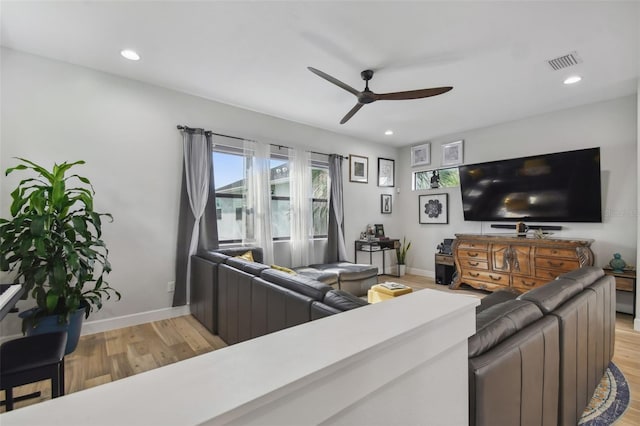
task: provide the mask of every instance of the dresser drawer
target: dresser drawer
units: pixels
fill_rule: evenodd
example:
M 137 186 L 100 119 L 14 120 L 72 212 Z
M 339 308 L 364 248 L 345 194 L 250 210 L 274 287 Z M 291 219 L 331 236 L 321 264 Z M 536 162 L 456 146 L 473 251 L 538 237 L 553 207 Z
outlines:
M 512 287 L 522 290 L 528 290 L 537 287 L 541 286 L 549 282 L 550 280 L 543 279 L 539 279 L 528 277 L 524 277 L 512 276 Z
M 548 281 L 550 281 L 556 279 L 560 274 L 564 273 L 564 271 L 554 270 L 552 269 L 536 268 L 536 275 L 535 273 L 536 278 L 542 279 Z
M 535 257 L 535 264 L 536 268 L 547 268 L 555 270 L 562 272 L 567 272 L 576 269 L 580 267 L 579 260 L 571 260 L 565 259 L 553 258 Z
M 488 262 L 486 261 L 472 259 L 464 258 L 465 259 L 460 259 L 460 264 L 461 268 L 470 269 L 488 270 Z
M 490 283 L 485 281 L 470 279 L 466 277 L 461 281 L 475 288 L 483 290 L 494 291 L 506 288 L 510 286 L 503 284 L 498 284 Z
M 462 269 L 463 280 L 468 277 L 470 279 L 474 280 L 478 280 L 490 283 L 503 286 L 509 286 L 509 274 L 504 274 L 486 271 L 474 270 Z
M 463 241 L 458 244 L 458 250 L 470 249 L 475 250 L 488 250 L 488 243 L 475 242 L 467 241 Z
M 544 247 L 538 247 L 536 250 L 536 255 L 543 257 L 559 257 L 573 259 L 577 259 L 577 255 L 575 249 L 554 248 Z
M 458 254 L 460 258 L 468 258 L 478 260 L 487 261 L 488 259 L 488 254 L 486 251 L 466 250 L 458 250 Z

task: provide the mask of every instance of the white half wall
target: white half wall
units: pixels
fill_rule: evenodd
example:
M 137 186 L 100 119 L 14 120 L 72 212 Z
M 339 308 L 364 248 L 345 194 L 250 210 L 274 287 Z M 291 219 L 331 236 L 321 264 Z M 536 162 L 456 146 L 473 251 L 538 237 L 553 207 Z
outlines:
M 108 281 L 124 295 L 119 302 L 108 301 L 101 311 L 91 316 L 90 321 L 114 318 L 171 307 L 173 294 L 167 291 L 167 283 L 174 280 L 179 191 L 182 165 L 181 137 L 176 124 L 205 128 L 220 133 L 304 148 L 326 153 L 353 154 L 369 157 L 369 184 L 348 183 L 349 163 L 344 161 L 345 228 L 349 254 L 353 256 L 353 241 L 368 223 L 383 223 L 390 234 L 397 234 L 400 228 L 391 221 L 394 216 L 380 214 L 380 193 L 392 193 L 392 188 L 381 189 L 376 186 L 377 157 L 396 159 L 396 149 L 334 133 L 81 67 L 3 48 L 1 52 L 1 100 L 0 167 L 2 171 L 15 164 L 13 157 L 24 157 L 46 166 L 65 161 L 85 160 L 87 164 L 78 168 L 78 172 L 91 180 L 96 190 L 96 211 L 113 213 L 114 223 L 104 225 L 104 238 L 110 250 L 110 258 L 113 268 Z M 6 177 L 2 174 L 0 185 L 0 217 L 8 217 L 11 192 L 21 177 L 18 172 Z M 11 335 L 20 332 L 19 319 L 10 314 L 2 323 L 2 335 Z M 21 309 L 32 306 L 32 300 L 18 303 Z
M 415 141 L 414 145 L 431 141 L 431 165 L 419 168 L 410 168 L 410 148 L 406 147 L 399 152 L 398 169 L 402 171 L 397 178 L 401 189 L 399 209 L 403 235 L 409 236 L 413 244 L 407 260 L 408 267 L 414 270 L 434 271 L 434 255 L 437 245 L 445 238 L 453 238 L 455 233 L 487 233 L 500 231 L 490 228 L 490 222 L 466 222 L 463 217 L 461 197 L 459 188 L 448 188 L 433 190 L 411 191 L 412 171 L 439 168 L 441 163 L 441 144 L 464 139 L 464 164 L 470 164 L 533 155 L 595 147 L 601 147 L 603 223 L 562 223 L 563 229 L 554 234 L 559 237 L 578 237 L 594 239 L 592 247 L 595 254 L 595 265 L 606 265 L 616 251 L 631 264 L 637 257 L 638 227 L 638 177 L 637 173 L 638 155 L 638 105 L 636 95 L 532 117 L 485 128 L 472 130 L 437 138 L 429 141 Z M 449 223 L 445 225 L 418 225 L 418 194 L 447 193 L 449 200 Z

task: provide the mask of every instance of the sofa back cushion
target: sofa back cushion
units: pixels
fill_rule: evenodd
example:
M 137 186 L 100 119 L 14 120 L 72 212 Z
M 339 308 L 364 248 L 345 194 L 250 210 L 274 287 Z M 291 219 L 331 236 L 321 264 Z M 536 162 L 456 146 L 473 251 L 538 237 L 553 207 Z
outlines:
M 557 279 L 542 286 L 533 289 L 519 296 L 518 299 L 530 301 L 534 303 L 546 314 L 551 312 L 579 293 L 583 290 L 583 284 L 579 281 L 571 279 Z
M 252 262 L 246 260 L 242 258 L 228 257 L 225 261 L 226 264 L 240 270 L 252 275 L 256 276 L 260 276 L 261 272 L 262 271 L 269 268 L 269 266 L 260 263 Z
M 219 264 L 223 263 L 230 257 L 227 255 L 214 251 L 199 251 L 196 256 L 210 261 L 214 263 Z
M 322 301 L 326 293 L 332 289 L 330 286 L 299 274 L 294 275 L 268 268 L 261 271 L 260 276 L 265 280 L 290 290 L 307 296 L 315 300 Z
M 603 276 L 604 276 L 604 272 L 602 268 L 597 267 L 593 266 L 585 266 L 559 276 L 558 279 L 571 279 L 582 283 L 583 287 L 587 287 L 588 286 Z
M 536 305 L 530 302 L 522 300 L 511 300 L 493 306 L 481 312 L 476 315 L 476 333 L 469 338 L 468 344 L 469 358 L 481 355 L 524 328 L 530 324 L 540 319 L 543 315 Z
M 263 251 L 261 247 L 235 247 L 231 248 L 217 249 L 214 252 L 223 254 L 232 257 L 240 256 L 244 254 L 248 251 L 250 251 L 254 262 L 261 263 L 263 262 Z
M 324 298 L 323 303 L 333 308 L 337 309 L 341 311 L 345 311 L 364 306 L 369 304 L 365 301 L 347 292 L 340 290 L 331 290 L 326 293 Z

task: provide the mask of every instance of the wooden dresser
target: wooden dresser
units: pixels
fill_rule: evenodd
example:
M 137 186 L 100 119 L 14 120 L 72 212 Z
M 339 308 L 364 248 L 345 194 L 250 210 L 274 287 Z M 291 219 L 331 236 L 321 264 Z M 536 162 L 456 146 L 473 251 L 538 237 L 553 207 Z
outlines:
M 580 239 L 561 239 L 555 238 L 539 239 L 531 237 L 520 237 L 515 234 L 456 234 L 456 239 L 453 244 L 453 250 L 457 276 L 450 287 L 456 289 L 463 283 L 479 289 L 493 291 L 505 288 L 512 288 L 522 292 L 544 284 L 565 272 L 587 265 L 593 265 L 593 253 L 589 247 L 594 240 Z

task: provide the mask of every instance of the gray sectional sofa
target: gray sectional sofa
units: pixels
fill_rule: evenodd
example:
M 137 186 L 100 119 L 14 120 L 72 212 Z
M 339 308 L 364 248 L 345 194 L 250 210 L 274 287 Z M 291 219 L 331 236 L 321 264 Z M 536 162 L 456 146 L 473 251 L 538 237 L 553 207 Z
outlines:
M 233 344 L 330 315 L 366 305 L 366 302 L 351 294 L 302 274 L 291 274 L 273 269 L 262 263 L 262 250 L 258 248 L 241 248 L 204 252 L 192 257 L 191 274 L 191 312 L 207 329 L 221 338 L 228 344 Z M 249 250 L 252 252 L 254 262 L 235 257 Z
M 476 316 L 476 334 L 469 339 L 469 392 L 471 425 L 576 425 L 613 357 L 615 336 L 615 280 L 610 276 L 605 276 L 601 268 L 584 267 L 563 275 L 554 281 L 520 295 L 505 291 L 495 292 L 483 299 Z
M 584 267 L 563 275 L 545 285 L 521 294 L 509 291 L 494 292 L 483 299 L 476 312 L 476 332 L 468 341 L 469 405 L 470 426 L 533 425 L 548 426 L 576 424 L 613 357 L 615 337 L 615 281 L 600 268 Z M 311 276 L 287 274 L 259 263 L 262 259 L 261 248 L 251 249 L 255 263 L 232 257 L 245 252 L 247 248 L 201 253 L 192 259 L 191 313 L 212 332 L 230 345 L 289 327 L 366 305 L 365 301 L 313 278 L 323 279 L 335 286 L 338 280 L 315 267 Z

